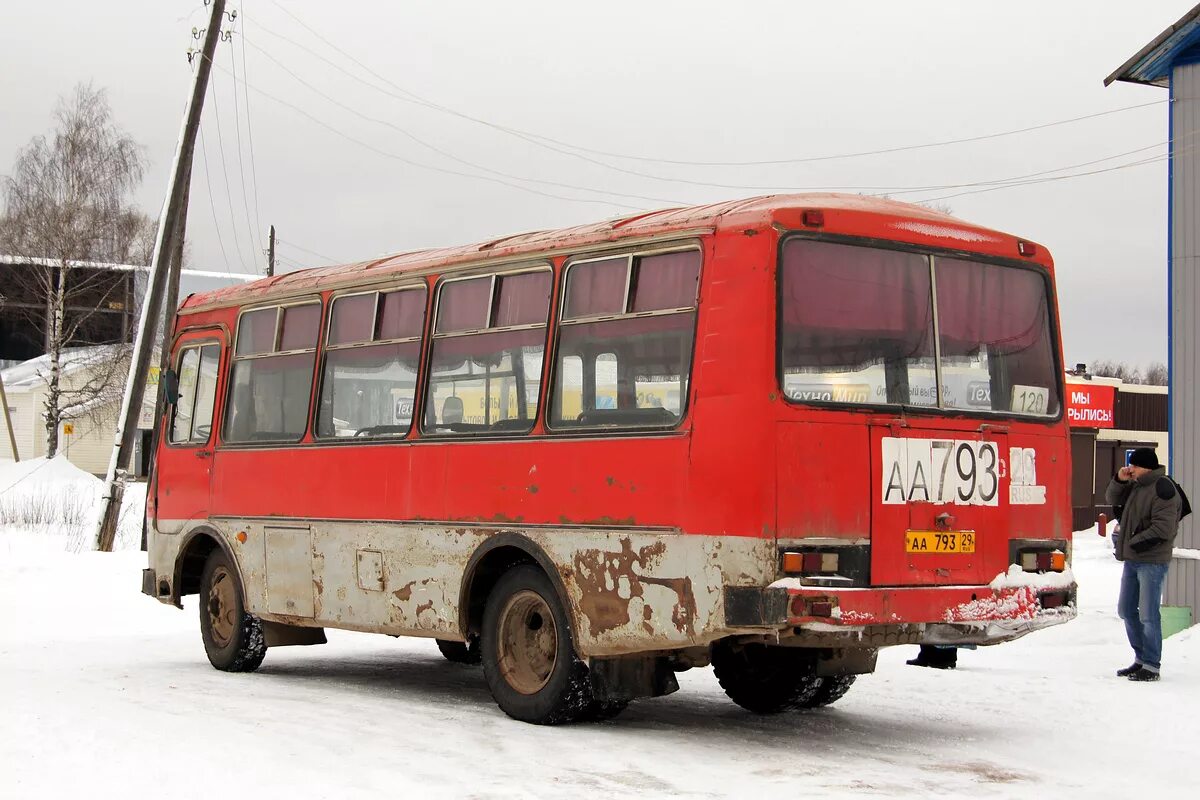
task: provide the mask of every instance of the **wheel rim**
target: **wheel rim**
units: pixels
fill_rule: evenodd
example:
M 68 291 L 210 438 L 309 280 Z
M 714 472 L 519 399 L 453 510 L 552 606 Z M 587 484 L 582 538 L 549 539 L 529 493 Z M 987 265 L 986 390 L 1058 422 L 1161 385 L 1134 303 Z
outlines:
M 232 641 L 236 630 L 237 614 L 237 596 L 232 576 L 224 566 L 219 566 L 213 572 L 207 600 L 207 606 L 210 634 L 215 643 L 220 647 L 227 647 Z
M 498 644 L 498 662 L 501 674 L 512 688 L 524 695 L 534 695 L 547 684 L 557 662 L 558 638 L 553 614 L 547 602 L 536 592 L 524 590 L 510 597 L 500 614 Z

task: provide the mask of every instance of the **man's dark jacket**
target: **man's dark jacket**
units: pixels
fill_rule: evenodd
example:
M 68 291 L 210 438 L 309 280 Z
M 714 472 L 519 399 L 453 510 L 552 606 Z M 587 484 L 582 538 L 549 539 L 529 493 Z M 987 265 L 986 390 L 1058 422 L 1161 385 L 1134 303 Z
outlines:
M 1114 477 L 1106 490 L 1106 499 L 1111 505 L 1124 505 L 1120 520 L 1120 534 L 1116 548 L 1117 560 L 1145 563 L 1165 564 L 1170 562 L 1181 509 L 1181 499 L 1173 483 L 1165 474 L 1165 468 L 1160 467 L 1135 480 L 1121 481 Z

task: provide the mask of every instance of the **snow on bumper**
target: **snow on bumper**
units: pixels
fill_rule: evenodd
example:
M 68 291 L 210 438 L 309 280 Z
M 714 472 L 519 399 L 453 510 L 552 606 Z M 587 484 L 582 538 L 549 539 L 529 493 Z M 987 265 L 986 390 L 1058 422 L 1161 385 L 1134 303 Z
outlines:
M 1070 570 L 1060 573 L 1025 573 L 1014 566 L 985 586 L 932 586 L 869 588 L 840 588 L 807 586 L 792 578 L 777 581 L 768 588 L 787 591 L 787 624 L 796 628 L 825 632 L 850 631 L 868 626 L 897 626 L 924 625 L 921 642 L 932 644 L 992 644 L 1017 638 L 1035 630 L 1063 623 L 1076 617 L 1076 583 Z

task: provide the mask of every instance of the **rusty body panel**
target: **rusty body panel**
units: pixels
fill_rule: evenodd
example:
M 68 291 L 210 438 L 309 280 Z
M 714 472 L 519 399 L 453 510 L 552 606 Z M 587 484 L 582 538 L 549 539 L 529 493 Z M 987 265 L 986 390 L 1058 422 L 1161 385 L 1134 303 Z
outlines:
M 464 640 L 460 602 L 470 557 L 491 537 L 516 533 L 497 528 L 314 520 L 306 527 L 279 528 L 264 520 L 223 519 L 212 521 L 241 570 L 248 610 L 261 618 L 283 623 Z M 729 585 L 763 586 L 775 576 L 773 544 L 739 537 L 710 537 L 593 529 L 524 529 L 518 534 L 550 560 L 566 593 L 576 647 L 584 658 L 700 646 L 737 631 L 725 625 L 724 588 Z M 150 558 L 158 574 L 171 574 L 179 554 L 173 546 L 184 538 L 158 535 Z

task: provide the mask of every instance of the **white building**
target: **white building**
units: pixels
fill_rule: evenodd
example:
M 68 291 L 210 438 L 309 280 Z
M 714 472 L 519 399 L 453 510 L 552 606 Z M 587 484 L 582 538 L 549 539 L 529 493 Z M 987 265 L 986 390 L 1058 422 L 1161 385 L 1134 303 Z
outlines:
M 124 383 L 124 376 L 118 376 L 113 389 L 94 399 L 72 398 L 74 405 L 59 429 L 59 450 L 77 467 L 92 474 L 104 475 L 111 456 L 116 425 Z M 49 358 L 43 355 L 2 371 L 2 375 L 18 454 L 21 460 L 44 457 L 47 451 L 45 420 L 45 405 L 48 388 Z M 67 349 L 62 353 L 60 385 L 67 391 L 79 390 L 98 371 L 104 369 L 120 351 L 118 346 L 102 345 Z M 13 459 L 13 454 L 8 435 L 0 418 L 0 458 Z M 143 420 L 152 419 L 155 394 L 153 387 L 145 394 Z M 135 467 L 140 460 L 135 453 Z

